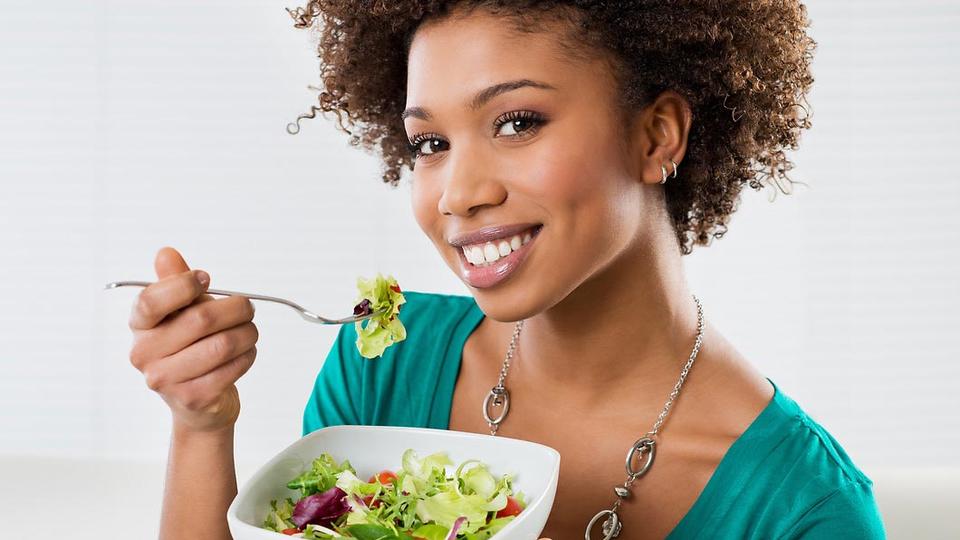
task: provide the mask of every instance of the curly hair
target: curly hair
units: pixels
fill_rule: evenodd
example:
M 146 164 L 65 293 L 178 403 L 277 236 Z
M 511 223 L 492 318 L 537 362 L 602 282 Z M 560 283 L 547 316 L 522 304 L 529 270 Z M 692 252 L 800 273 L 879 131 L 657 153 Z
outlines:
M 311 0 L 303 7 L 287 9 L 297 27 L 315 30 L 323 88 L 317 88 L 319 101 L 287 127 L 291 135 L 299 131 L 300 120 L 331 111 L 337 116 L 337 127 L 350 136 L 350 144 L 381 153 L 384 182 L 397 187 L 403 165 L 413 171 L 414 159 L 401 118 L 406 98 L 407 57 L 414 32 L 422 22 L 451 15 L 453 8 L 478 9 L 506 17 L 518 32 L 538 32 L 545 20 L 565 21 L 569 30 L 557 40 L 570 55 L 591 55 L 608 60 L 614 71 L 623 118 L 652 101 L 662 91 L 672 89 L 685 98 L 693 109 L 685 159 L 675 181 L 663 185 L 665 202 L 682 254 L 690 254 L 694 244 L 707 246 L 726 232 L 729 218 L 737 208 L 744 183 L 757 190 L 771 183 L 789 195 L 795 182 L 786 173 L 794 167 L 784 151 L 797 148 L 801 130 L 810 127 L 811 110 L 805 96 L 813 82 L 810 65 L 817 43 L 805 33 L 809 23 L 806 7 L 797 0 L 570 0 Z

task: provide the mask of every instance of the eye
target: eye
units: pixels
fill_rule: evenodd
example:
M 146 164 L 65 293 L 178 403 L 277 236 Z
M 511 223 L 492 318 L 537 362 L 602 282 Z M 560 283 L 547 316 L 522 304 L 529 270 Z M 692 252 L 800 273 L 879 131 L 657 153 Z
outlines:
M 545 123 L 545 118 L 538 113 L 530 111 L 512 111 L 503 115 L 496 120 L 494 124 L 496 133 L 500 133 L 500 128 L 504 126 L 509 126 L 514 132 L 505 134 L 511 137 L 518 137 L 532 135 L 541 125 Z
M 419 133 L 409 143 L 409 149 L 415 159 L 422 156 L 431 155 L 446 148 L 441 148 L 446 143 L 440 139 L 438 135 L 434 133 Z M 424 151 L 424 147 L 430 148 L 428 151 Z M 423 143 L 430 143 L 426 145 Z
M 494 125 L 495 136 L 505 136 L 517 139 L 526 137 L 535 133 L 548 120 L 542 115 L 532 111 L 521 110 L 508 112 L 495 120 Z M 419 133 L 409 141 L 409 150 L 415 160 L 421 157 L 432 155 L 447 149 L 448 143 L 435 133 Z M 495 135 L 500 133 L 503 126 L 508 126 L 513 132 L 502 135 Z

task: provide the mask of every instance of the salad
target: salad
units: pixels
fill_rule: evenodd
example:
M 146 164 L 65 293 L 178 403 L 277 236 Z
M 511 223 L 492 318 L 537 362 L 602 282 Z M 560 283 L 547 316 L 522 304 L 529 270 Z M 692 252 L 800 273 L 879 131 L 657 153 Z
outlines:
M 401 304 L 406 301 L 396 280 L 391 275 L 386 278 L 379 274 L 373 279 L 358 278 L 357 283 L 359 294 L 354 310 L 354 315 L 366 315 L 382 311 L 385 312 L 372 318 L 355 322 L 358 337 L 356 345 L 361 355 L 367 358 L 374 358 L 382 355 L 387 347 L 406 338 L 406 331 L 398 316 Z
M 526 506 L 522 492 L 513 493 L 513 475 L 494 476 L 483 462 L 471 458 L 459 464 L 451 477 L 445 467 L 454 465 L 445 453 L 438 452 L 420 459 L 411 448 L 402 454 L 401 467 L 398 471 L 384 470 L 372 476 L 365 482 L 356 476 L 356 471 L 346 459 L 339 464 L 328 452 L 313 460 L 312 468 L 289 481 L 286 488 L 300 490 L 300 499 L 272 500 L 262 528 L 292 536 L 313 539 L 352 538 L 364 540 L 482 540 L 490 538 L 519 515 Z

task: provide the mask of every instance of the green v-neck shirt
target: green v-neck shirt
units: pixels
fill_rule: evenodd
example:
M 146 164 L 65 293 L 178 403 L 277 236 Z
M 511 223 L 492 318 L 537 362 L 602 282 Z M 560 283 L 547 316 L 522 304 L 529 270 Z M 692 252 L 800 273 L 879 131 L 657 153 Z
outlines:
M 667 538 L 672 539 L 704 538 L 719 539 L 885 539 L 884 527 L 872 492 L 872 481 L 860 471 L 837 441 L 770 380 L 775 390 L 772 400 L 728 450 L 694 504 Z M 407 339 L 388 348 L 382 357 L 370 360 L 360 356 L 355 344 L 357 334 L 353 325 L 342 325 L 319 373 L 303 414 L 303 435 L 330 425 L 386 425 L 448 429 L 454 388 L 458 376 L 464 343 L 485 316 L 472 297 L 411 291 L 403 291 L 407 301 L 401 308 L 401 317 L 407 330 Z

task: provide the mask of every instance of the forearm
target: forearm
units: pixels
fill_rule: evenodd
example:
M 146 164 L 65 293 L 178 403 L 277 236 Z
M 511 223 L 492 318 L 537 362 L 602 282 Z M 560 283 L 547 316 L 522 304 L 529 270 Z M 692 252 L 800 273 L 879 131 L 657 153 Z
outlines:
M 203 538 L 207 540 L 232 540 L 226 520 L 227 509 L 237 493 L 237 485 L 233 450 L 234 438 L 233 425 L 221 431 L 204 433 L 190 432 L 175 425 L 172 434 L 166 476 L 160 527 L 160 540 L 173 540 Z

